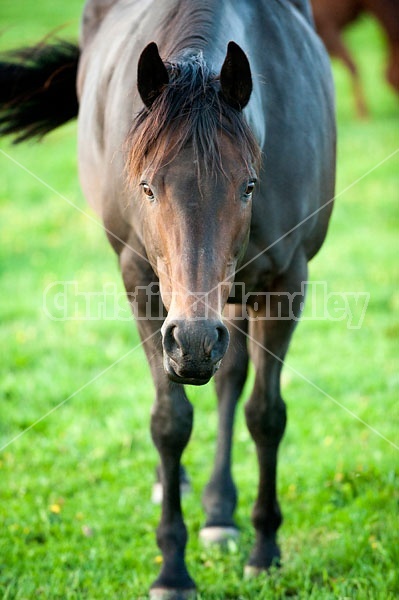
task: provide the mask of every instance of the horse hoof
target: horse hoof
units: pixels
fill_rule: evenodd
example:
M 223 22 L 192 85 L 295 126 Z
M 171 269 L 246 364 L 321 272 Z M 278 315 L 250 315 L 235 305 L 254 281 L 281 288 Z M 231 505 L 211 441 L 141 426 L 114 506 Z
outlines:
M 151 502 L 156 505 L 161 504 L 163 495 L 163 490 L 162 485 L 159 481 L 153 484 L 151 499 Z
M 151 502 L 154 504 L 158 505 L 162 503 L 163 493 L 163 488 L 161 482 L 155 482 L 152 489 Z M 184 482 L 180 484 L 180 493 L 181 497 L 185 496 L 191 492 L 191 486 L 189 482 Z
M 281 568 L 280 558 L 276 557 L 272 562 L 270 566 L 264 567 L 260 567 L 248 564 L 244 568 L 244 578 L 248 579 L 252 579 L 260 576 L 264 574 L 270 573 L 270 570 L 274 568 Z
M 199 537 L 203 544 L 207 546 L 214 545 L 227 545 L 230 540 L 235 541 L 237 540 L 240 534 L 239 530 L 234 527 L 211 526 L 205 527 L 200 530 Z
M 174 590 L 166 588 L 154 588 L 150 590 L 149 599 L 152 600 L 195 600 L 196 596 L 196 590 L 192 588 L 179 590 Z
M 262 568 L 250 565 L 245 565 L 244 570 L 244 578 L 247 579 L 254 579 L 267 572 L 267 569 Z

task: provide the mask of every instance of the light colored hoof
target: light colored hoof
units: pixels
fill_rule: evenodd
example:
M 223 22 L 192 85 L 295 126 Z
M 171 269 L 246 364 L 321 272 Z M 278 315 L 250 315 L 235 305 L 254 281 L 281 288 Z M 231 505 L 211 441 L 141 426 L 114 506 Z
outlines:
M 267 573 L 267 571 L 268 570 L 257 567 L 250 565 L 246 565 L 244 568 L 244 578 L 247 579 L 253 579 L 258 577 L 263 574 Z
M 165 588 L 152 588 L 149 595 L 150 600 L 195 600 L 196 596 L 196 589 L 178 590 L 173 590 Z
M 239 530 L 234 527 L 219 527 L 215 526 L 213 527 L 205 527 L 200 530 L 199 537 L 203 544 L 207 546 L 216 545 L 227 545 L 231 541 L 235 542 L 239 538 L 240 534 Z
M 163 488 L 161 482 L 155 482 L 152 489 L 151 502 L 157 505 L 162 503 L 163 495 Z M 185 496 L 191 492 L 191 486 L 189 482 L 185 482 L 180 485 L 180 491 L 181 497 Z
M 163 494 L 162 484 L 159 482 L 155 482 L 152 489 L 151 502 L 154 504 L 161 504 L 162 500 Z

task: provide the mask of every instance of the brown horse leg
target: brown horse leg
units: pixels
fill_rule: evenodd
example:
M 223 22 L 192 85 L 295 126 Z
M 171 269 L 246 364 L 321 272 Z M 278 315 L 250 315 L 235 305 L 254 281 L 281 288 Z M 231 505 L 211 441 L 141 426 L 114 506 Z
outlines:
M 322 15 L 318 15 L 316 19 L 317 28 L 318 32 L 324 43 L 329 54 L 334 57 L 341 60 L 348 69 L 352 78 L 356 106 L 357 112 L 360 117 L 367 117 L 368 111 L 361 84 L 359 73 L 357 67 L 348 50 L 342 40 L 338 27 L 335 23 L 329 23 L 322 20 Z
M 247 377 L 248 356 L 246 340 L 247 320 L 234 320 L 234 316 L 242 314 L 242 306 L 226 305 L 225 316 L 233 322 L 234 326 L 227 324 L 230 332 L 230 345 L 221 367 L 215 378 L 216 388 L 218 399 L 218 412 L 219 422 L 215 463 L 211 478 L 204 491 L 203 498 L 203 503 L 207 516 L 206 523 L 200 534 L 201 539 L 206 543 L 224 543 L 226 539 L 238 536 L 238 530 L 233 519 L 237 501 L 236 487 L 233 481 L 231 471 L 231 457 L 232 437 L 235 409 Z
M 389 53 L 388 64 L 386 72 L 386 76 L 387 80 L 394 90 L 399 94 L 399 39 L 396 43 L 390 42 L 389 45 Z
M 184 557 L 187 540 L 187 531 L 183 520 L 180 497 L 180 462 L 182 453 L 189 440 L 192 428 L 193 412 L 192 407 L 185 395 L 183 387 L 169 382 L 162 384 L 157 383 L 157 395 L 151 418 L 151 429 L 152 437 L 160 455 L 163 480 L 162 516 L 157 532 L 157 541 L 163 557 L 163 565 L 160 575 L 151 587 L 151 598 L 166 598 L 175 600 L 188 597 L 195 587 L 194 583 L 187 571 Z
M 245 407 L 246 418 L 248 427 L 256 446 L 260 477 L 257 497 L 252 514 L 252 519 L 256 534 L 256 541 L 246 569 L 246 574 L 255 574 L 279 563 L 280 553 L 276 538 L 277 531 L 282 521 L 276 490 L 277 452 L 286 426 L 286 409 L 280 393 L 280 375 L 283 361 L 304 300 L 301 283 L 306 279 L 307 267 L 305 258 L 301 255 L 296 257 L 287 273 L 278 280 L 270 291 L 275 294 L 263 298 L 257 295 L 253 313 L 254 319 L 250 323 L 249 333 L 250 343 L 250 355 L 255 365 L 256 373 L 254 389 Z
M 368 110 L 364 94 L 358 69 L 348 50 L 340 37 L 336 38 L 332 53 L 335 57 L 340 59 L 346 66 L 351 74 L 354 94 L 357 113 L 359 117 L 364 118 L 368 117 Z
M 161 573 L 151 587 L 150 599 L 182 600 L 191 597 L 196 587 L 188 572 L 185 563 L 185 549 L 187 541 L 187 532 L 183 519 L 180 498 L 180 466 L 181 456 L 191 434 L 193 417 L 193 409 L 186 396 L 182 385 L 171 382 L 164 371 L 161 332 L 162 321 L 159 317 L 159 297 L 154 292 L 154 285 L 150 287 L 152 304 L 144 288 L 146 279 L 152 276 L 145 262 L 139 270 L 137 257 L 130 256 L 130 249 L 124 248 L 121 258 L 121 265 L 124 282 L 135 316 L 138 317 L 137 324 L 150 367 L 156 390 L 156 398 L 151 417 L 151 432 L 154 443 L 160 455 L 163 485 L 163 491 L 161 521 L 157 530 L 157 543 L 162 553 L 163 561 Z

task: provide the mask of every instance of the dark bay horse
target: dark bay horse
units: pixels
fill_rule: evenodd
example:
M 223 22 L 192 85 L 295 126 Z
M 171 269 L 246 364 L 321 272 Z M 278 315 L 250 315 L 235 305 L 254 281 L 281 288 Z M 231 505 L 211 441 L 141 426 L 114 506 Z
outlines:
M 101 215 L 109 240 L 119 257 L 121 271 L 151 369 L 156 392 L 150 430 L 160 456 L 163 489 L 162 514 L 156 537 L 164 559 L 162 569 L 150 592 L 153 598 L 184 598 L 194 593 L 195 585 L 185 566 L 186 531 L 180 501 L 181 456 L 192 431 L 193 410 L 183 384 L 204 385 L 215 373 L 219 418 L 216 463 L 203 497 L 207 519 L 201 534 L 205 540 L 219 540 L 238 531 L 234 519 L 237 495 L 230 464 L 234 412 L 246 378 L 249 353 L 256 371 L 254 388 L 245 406 L 246 421 L 256 446 L 260 474 L 258 493 L 252 515 L 256 538 L 246 569 L 251 573 L 265 571 L 281 557 L 276 537 L 282 518 L 276 494 L 277 450 L 286 425 L 286 409 L 280 393 L 280 372 L 293 330 L 302 310 L 308 261 L 315 255 L 324 240 L 331 211 L 335 176 L 335 129 L 332 82 L 327 54 L 313 28 L 308 1 L 279 0 L 164 0 L 89 0 L 85 5 L 79 48 L 63 42 L 21 50 L 0 64 L 1 132 L 17 134 L 19 140 L 43 134 L 76 114 L 78 106 L 79 163 L 81 183 L 89 203 Z

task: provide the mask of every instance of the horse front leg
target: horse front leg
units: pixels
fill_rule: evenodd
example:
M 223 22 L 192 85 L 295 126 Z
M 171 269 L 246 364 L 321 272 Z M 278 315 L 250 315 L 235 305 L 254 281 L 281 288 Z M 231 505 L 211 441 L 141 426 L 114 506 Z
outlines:
M 192 428 L 193 416 L 193 409 L 186 396 L 183 387 L 166 381 L 161 385 L 157 381 L 157 394 L 151 417 L 151 432 L 154 443 L 160 455 L 163 488 L 161 520 L 157 530 L 157 542 L 163 557 L 163 563 L 161 573 L 151 587 L 150 599 L 166 598 L 170 600 L 179 600 L 189 597 L 196 587 L 189 574 L 185 564 L 185 549 L 187 541 L 187 531 L 183 519 L 180 494 L 180 464 L 182 453 L 189 440 Z
M 250 354 L 255 366 L 256 373 L 253 391 L 245 407 L 247 426 L 255 443 L 259 468 L 259 481 L 258 492 L 252 515 L 252 519 L 256 534 L 255 544 L 246 568 L 246 573 L 250 575 L 266 570 L 274 564 L 278 565 L 280 561 L 280 551 L 277 541 L 277 531 L 282 522 L 282 516 L 277 498 L 276 483 L 278 448 L 286 426 L 286 408 L 280 392 L 280 377 L 282 365 L 289 343 L 303 304 L 303 283 L 306 279 L 307 267 L 305 256 L 299 255 L 293 262 L 289 271 L 275 283 L 270 295 L 256 296 L 251 313 L 253 318 L 249 325 Z
M 206 522 L 200 533 L 200 537 L 203 543 L 223 544 L 227 539 L 238 537 L 238 530 L 233 517 L 237 502 L 237 493 L 231 470 L 231 459 L 233 428 L 236 407 L 247 377 L 248 357 L 246 333 L 247 329 L 247 320 L 236 319 L 242 312 L 242 305 L 227 305 L 224 314 L 230 335 L 230 345 L 220 369 L 215 376 L 216 389 L 218 400 L 218 431 L 216 453 L 213 471 L 203 494 L 203 503 L 206 513 Z
M 145 264 L 139 270 L 137 258 L 133 260 L 127 247 L 123 252 L 121 259 L 122 272 L 126 290 L 137 320 L 137 324 L 150 367 L 156 391 L 156 396 L 151 415 L 151 435 L 160 456 L 163 488 L 161 518 L 157 531 L 157 542 L 163 557 L 161 573 L 151 587 L 150 594 L 151 600 L 185 600 L 194 594 L 195 585 L 187 570 L 185 562 L 185 551 L 187 540 L 187 532 L 182 513 L 180 495 L 180 465 L 181 457 L 191 435 L 193 419 L 193 409 L 186 396 L 183 386 L 170 381 L 163 368 L 163 355 L 161 329 L 163 321 L 158 309 L 161 305 L 156 283 L 146 284 L 153 275 Z
M 152 438 L 160 456 L 163 490 L 160 523 L 157 530 L 157 542 L 162 554 L 163 561 L 161 572 L 151 587 L 150 600 L 182 600 L 191 596 L 195 589 L 195 585 L 188 572 L 185 563 L 185 550 L 187 542 L 187 532 L 182 513 L 180 492 L 181 457 L 191 435 L 193 419 L 193 409 L 186 396 L 183 386 L 170 382 L 163 370 L 161 336 L 160 331 L 148 340 L 151 333 L 161 324 L 154 321 L 139 321 L 139 329 L 150 364 L 156 390 L 156 397 L 151 416 L 151 430 Z

